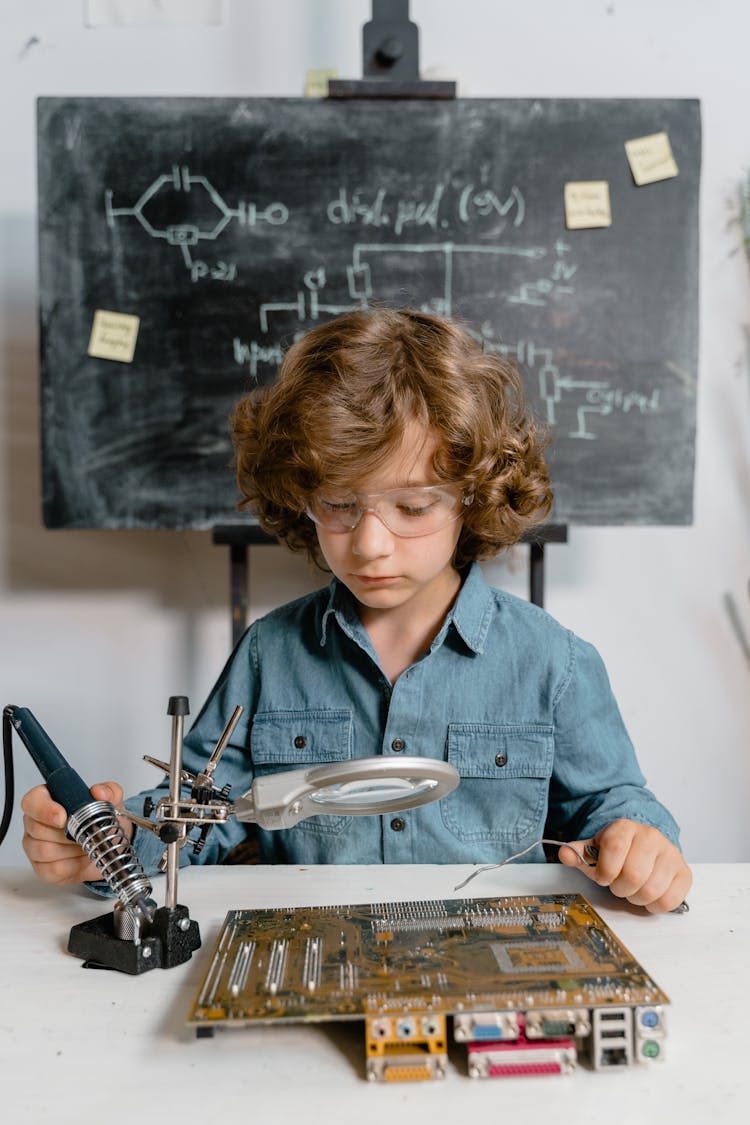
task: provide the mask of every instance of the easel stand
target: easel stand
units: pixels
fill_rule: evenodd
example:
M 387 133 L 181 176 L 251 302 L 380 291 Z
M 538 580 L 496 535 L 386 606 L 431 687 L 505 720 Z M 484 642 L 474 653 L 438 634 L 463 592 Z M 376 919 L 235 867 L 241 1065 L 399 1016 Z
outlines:
M 363 76 L 361 80 L 333 79 L 329 81 L 328 96 L 335 99 L 354 98 L 442 99 L 456 97 L 456 83 L 452 81 L 422 81 L 419 75 L 419 33 L 416 24 L 409 20 L 409 0 L 372 0 L 372 19 L 363 27 Z M 249 569 L 248 546 L 276 542 L 255 526 L 217 526 L 213 532 L 214 544 L 230 546 L 230 578 L 232 645 L 236 645 L 246 628 L 249 596 Z M 542 607 L 544 594 L 544 549 L 548 542 L 567 542 L 567 526 L 550 524 L 536 529 L 522 539 L 530 544 L 530 601 Z
M 250 573 L 248 547 L 256 545 L 274 545 L 277 541 L 265 533 L 256 525 L 217 525 L 213 530 L 212 538 L 215 545 L 230 546 L 230 602 L 232 649 L 236 646 L 247 626 L 249 602 L 249 581 Z
M 543 607 L 544 603 L 544 583 L 545 547 L 547 543 L 564 543 L 568 542 L 567 525 L 563 524 L 547 524 L 533 530 L 523 536 L 521 542 L 528 543 L 530 548 L 529 563 L 529 599 L 533 604 Z

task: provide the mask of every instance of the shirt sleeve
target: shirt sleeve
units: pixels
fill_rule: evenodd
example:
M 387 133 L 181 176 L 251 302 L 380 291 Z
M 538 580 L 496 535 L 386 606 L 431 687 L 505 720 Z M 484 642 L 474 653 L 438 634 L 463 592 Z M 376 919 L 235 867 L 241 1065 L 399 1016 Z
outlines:
M 679 828 L 673 817 L 646 786 L 631 742 L 612 691 L 603 661 L 594 647 L 570 633 L 568 674 L 562 684 L 555 702 L 555 752 L 547 826 L 551 834 L 560 839 L 582 839 L 590 837 L 616 819 L 625 818 L 657 828 L 672 842 L 679 846 Z

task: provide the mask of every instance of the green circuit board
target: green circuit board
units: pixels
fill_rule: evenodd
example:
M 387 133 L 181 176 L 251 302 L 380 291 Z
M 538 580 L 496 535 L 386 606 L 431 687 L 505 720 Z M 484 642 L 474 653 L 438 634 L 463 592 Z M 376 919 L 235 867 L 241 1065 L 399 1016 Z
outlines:
M 369 1018 L 397 1013 L 521 1012 L 527 1015 L 535 1009 L 597 1009 L 668 1004 L 666 996 L 583 896 L 574 894 L 229 911 L 189 1013 L 188 1024 L 199 1029 L 290 1021 L 321 1021 Z

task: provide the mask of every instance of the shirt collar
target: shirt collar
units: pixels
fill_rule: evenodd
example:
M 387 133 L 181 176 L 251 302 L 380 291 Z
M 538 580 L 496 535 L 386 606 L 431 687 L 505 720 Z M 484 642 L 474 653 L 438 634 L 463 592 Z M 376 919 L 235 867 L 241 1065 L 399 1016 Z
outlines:
M 468 648 L 480 655 L 484 650 L 485 642 L 495 603 L 480 566 L 475 562 L 469 567 L 457 599 L 447 617 L 444 628 L 452 624 Z
M 438 647 L 443 641 L 449 629 L 453 627 L 470 650 L 478 654 L 483 652 L 493 610 L 494 601 L 479 564 L 473 562 L 468 570 L 458 595 L 431 647 Z M 334 615 L 342 629 L 351 636 L 361 635 L 362 627 L 353 597 L 347 587 L 334 578 L 329 587 L 329 598 L 321 618 L 320 633 L 320 646 L 326 644 L 329 616 Z
M 334 577 L 329 586 L 329 596 L 327 604 L 322 614 L 320 630 L 320 645 L 325 646 L 327 637 L 329 618 L 333 615 L 341 627 L 350 637 L 363 630 L 356 608 L 354 599 L 347 587 Z

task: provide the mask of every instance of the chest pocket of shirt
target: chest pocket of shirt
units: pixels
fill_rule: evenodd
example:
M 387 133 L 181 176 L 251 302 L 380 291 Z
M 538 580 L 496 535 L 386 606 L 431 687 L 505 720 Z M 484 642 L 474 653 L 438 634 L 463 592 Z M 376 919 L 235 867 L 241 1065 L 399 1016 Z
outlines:
M 255 714 L 250 735 L 250 745 L 255 774 L 260 777 L 268 774 L 346 760 L 352 758 L 352 716 L 349 710 L 321 710 L 260 711 Z M 319 836 L 336 836 L 352 821 L 350 816 L 326 816 L 307 817 L 289 831 L 312 833 Z
M 459 787 L 440 802 L 441 815 L 446 828 L 460 840 L 467 843 L 494 842 L 500 844 L 527 843 L 531 835 L 542 837 L 548 801 L 548 792 L 553 760 L 553 727 L 541 724 L 477 724 L 449 724 L 447 739 L 447 759 L 459 772 L 461 779 Z

